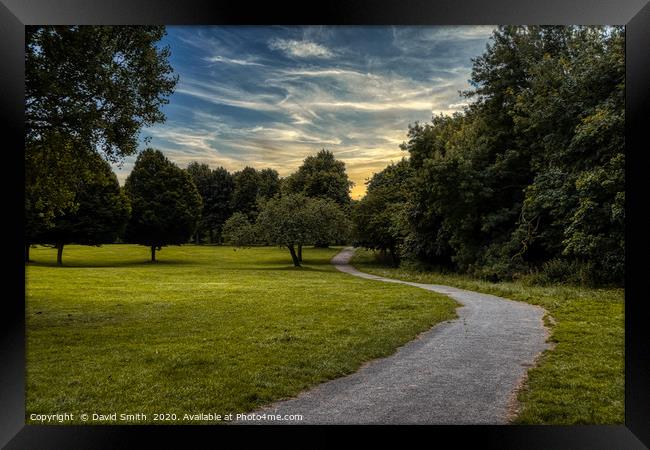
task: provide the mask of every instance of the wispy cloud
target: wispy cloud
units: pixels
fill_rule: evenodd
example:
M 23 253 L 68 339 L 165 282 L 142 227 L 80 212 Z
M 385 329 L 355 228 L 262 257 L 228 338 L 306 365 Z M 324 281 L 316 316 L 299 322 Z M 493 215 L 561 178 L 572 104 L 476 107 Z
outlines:
M 225 56 L 216 55 L 204 58 L 207 62 L 216 63 L 222 63 L 239 65 L 250 66 L 262 66 L 263 64 L 254 61 L 241 59 L 234 59 L 225 57 Z
M 301 58 L 315 57 L 318 58 L 330 58 L 334 56 L 334 52 L 322 45 L 311 41 L 286 39 L 278 38 L 272 38 L 268 44 L 270 49 L 275 50 L 279 50 L 290 56 Z
M 179 87 L 176 89 L 176 93 L 188 95 L 218 105 L 224 105 L 260 111 L 271 111 L 275 110 L 275 106 L 281 99 L 277 95 L 262 93 L 256 93 L 237 87 L 228 85 L 224 85 L 217 81 L 211 82 L 206 82 L 187 78 L 182 80 Z

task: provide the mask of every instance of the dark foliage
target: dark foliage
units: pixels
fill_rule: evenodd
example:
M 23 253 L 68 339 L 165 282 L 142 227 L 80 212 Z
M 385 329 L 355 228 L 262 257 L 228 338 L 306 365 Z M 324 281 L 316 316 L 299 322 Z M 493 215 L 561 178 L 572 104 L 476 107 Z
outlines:
M 186 243 L 195 231 L 199 220 L 202 206 L 201 198 L 194 184 L 187 173 L 168 160 L 160 151 L 149 148 L 140 153 L 130 174 L 125 182 L 125 191 L 131 201 L 132 213 L 125 234 L 125 241 L 151 247 L 153 261 L 155 259 L 155 251 L 167 245 Z
M 369 185 L 367 197 L 360 202 L 356 214 L 357 242 L 369 248 L 388 249 L 399 257 L 413 258 L 429 264 L 441 264 L 488 279 L 506 279 L 532 272 L 547 271 L 552 279 L 574 280 L 577 271 L 581 282 L 622 284 L 624 271 L 624 32 L 621 27 L 499 26 L 484 54 L 473 61 L 472 90 L 462 94 L 471 102 L 464 112 L 450 117 L 435 116 L 431 123 L 411 125 L 403 150 L 409 151 L 410 182 L 388 184 L 384 190 Z M 394 169 L 389 168 L 374 177 L 384 177 Z M 562 278 L 557 272 L 563 267 L 566 272 Z
M 118 181 L 109 164 L 96 154 L 93 164 L 81 172 L 77 180 L 74 201 L 75 206 L 54 219 L 53 226 L 43 230 L 34 237 L 34 242 L 53 245 L 58 249 L 57 263 L 62 264 L 63 245 L 73 243 L 87 245 L 99 245 L 107 243 L 113 243 L 123 231 L 130 214 L 130 205 L 128 199 L 120 187 Z

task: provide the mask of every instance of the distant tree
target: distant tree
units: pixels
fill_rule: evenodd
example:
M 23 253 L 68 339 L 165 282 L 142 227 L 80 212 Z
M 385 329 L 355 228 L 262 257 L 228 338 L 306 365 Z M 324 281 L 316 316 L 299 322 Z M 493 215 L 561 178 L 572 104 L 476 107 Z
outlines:
M 129 242 L 145 245 L 151 248 L 151 260 L 156 261 L 155 251 L 167 245 L 179 245 L 187 242 L 195 231 L 202 207 L 201 198 L 189 175 L 166 158 L 160 151 L 148 148 L 139 155 L 132 170 L 125 183 L 125 190 L 131 201 L 132 209 L 131 218 L 126 228 L 125 239 Z
M 37 238 L 43 231 L 43 221 L 34 205 L 35 201 L 33 193 L 32 193 L 26 188 L 24 198 L 24 205 L 25 209 L 24 224 L 25 256 L 25 263 L 31 262 L 30 255 L 30 248 Z
M 260 179 L 258 171 L 251 167 L 246 167 L 241 171 L 234 173 L 234 189 L 232 199 L 232 210 L 246 214 L 249 219 L 254 220 L 257 210 L 257 201 Z
M 90 153 L 98 152 L 111 162 L 136 152 L 139 131 L 144 126 L 165 121 L 161 108 L 166 103 L 178 81 L 168 61 L 170 49 L 157 44 L 166 32 L 163 26 L 76 26 L 27 26 L 25 32 L 25 127 L 26 131 L 25 158 L 26 189 L 29 193 L 28 213 L 42 221 L 45 227 L 51 226 L 54 217 L 73 207 L 79 164 Z
M 350 190 L 353 184 L 349 179 L 345 170 L 345 164 L 335 158 L 333 153 L 324 148 L 315 155 L 307 157 L 297 171 L 283 180 L 282 185 L 285 193 L 299 193 L 308 197 L 330 199 L 342 206 L 347 208 L 351 203 Z M 332 241 L 319 241 L 314 244 L 319 247 L 327 247 Z
M 202 198 L 202 208 L 201 217 L 195 233 L 195 242 L 199 244 L 202 235 L 207 234 L 211 243 L 215 240 L 215 232 L 220 235 L 221 227 L 227 218 L 231 215 L 232 209 L 231 203 L 234 186 L 233 178 L 226 170 L 221 167 L 212 171 L 207 164 L 201 164 L 197 162 L 191 162 L 186 169 Z
M 313 222 L 310 239 L 303 244 L 336 243 L 343 243 L 347 242 L 351 234 L 352 224 L 346 213 L 340 205 L 331 199 L 323 198 L 310 198 L 306 206 L 308 216 Z M 303 242 L 298 244 L 298 259 L 302 262 L 302 252 Z
M 408 207 L 410 182 L 412 177 L 412 172 L 408 160 L 404 159 L 398 163 L 390 165 L 380 172 L 374 174 L 367 184 L 366 195 L 352 207 L 354 227 L 354 242 L 356 246 L 388 252 L 394 265 L 398 265 L 401 256 L 403 243 L 407 233 L 408 227 L 403 213 Z
M 210 194 L 206 199 L 207 207 L 204 208 L 204 213 L 210 228 L 210 242 L 220 242 L 223 225 L 233 212 L 232 205 L 232 200 L 234 189 L 234 178 L 227 170 L 222 167 L 218 167 L 212 171 L 210 179 Z
M 239 212 L 235 212 L 231 217 L 227 219 L 223 226 L 222 234 L 225 241 L 233 246 L 242 247 L 248 246 L 256 243 L 257 239 L 255 225 L 250 223 L 247 216 L 243 213 Z
M 270 243 L 286 247 L 289 251 L 295 267 L 300 267 L 300 260 L 295 248 L 310 241 L 314 234 L 315 220 L 308 206 L 309 198 L 301 194 L 287 194 L 289 195 L 278 196 L 265 203 L 264 208 L 259 214 L 256 222 L 258 230 L 263 239 Z
M 350 202 L 350 188 L 354 185 L 349 179 L 345 170 L 345 164 L 335 158 L 333 153 L 327 150 L 323 149 L 315 155 L 307 157 L 295 173 L 286 178 L 284 185 L 286 192 L 291 193 L 299 193 L 311 197 L 328 198 L 336 202 L 340 205 L 348 205 Z
M 83 245 L 100 245 L 106 243 L 112 243 L 124 229 L 130 214 L 130 207 L 128 199 L 120 187 L 118 181 L 109 164 L 95 154 L 95 165 L 83 171 L 79 178 L 75 195 L 75 207 L 70 209 L 67 213 L 56 217 L 53 226 L 42 231 L 37 241 L 54 245 L 57 249 L 57 264 L 62 266 L 62 260 L 64 245 L 71 243 L 75 243 Z
M 258 195 L 264 199 L 269 199 L 275 196 L 280 190 L 280 180 L 278 172 L 273 169 L 267 168 L 259 171 L 258 176 L 259 182 Z
M 206 220 L 205 213 L 207 204 L 206 200 L 210 194 L 210 184 L 211 170 L 207 164 L 203 164 L 196 162 L 192 162 L 187 166 L 186 170 L 200 195 L 202 199 L 202 204 L 201 217 L 198 223 L 195 233 L 195 243 L 200 244 L 200 237 L 209 227 Z
M 349 222 L 338 204 L 328 199 L 315 199 L 307 197 L 302 194 L 287 194 L 278 196 L 264 202 L 256 222 L 256 236 L 265 242 L 282 246 L 289 250 L 294 266 L 299 267 L 302 259 L 302 245 L 312 244 L 319 240 L 326 239 L 336 240 L 345 238 L 349 232 Z

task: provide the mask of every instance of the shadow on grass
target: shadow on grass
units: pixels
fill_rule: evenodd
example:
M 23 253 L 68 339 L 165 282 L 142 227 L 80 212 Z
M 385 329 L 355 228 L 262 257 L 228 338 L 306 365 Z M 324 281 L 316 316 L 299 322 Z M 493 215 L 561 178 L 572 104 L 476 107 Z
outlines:
M 279 266 L 265 267 L 246 267 L 228 268 L 229 271 L 285 271 L 308 272 L 332 272 L 331 268 L 330 270 L 326 269 L 307 266 L 296 267 L 291 265 L 278 267 Z
M 282 257 L 280 256 L 271 258 L 267 257 L 259 260 L 249 259 L 245 259 L 245 264 L 254 264 L 283 266 L 286 265 L 293 267 L 290 257 Z M 306 257 L 301 263 L 310 266 L 315 266 L 330 265 L 330 258 L 314 259 L 308 258 Z M 228 259 L 227 262 L 236 262 L 236 260 Z
M 196 262 L 181 260 L 159 260 L 155 262 L 147 261 L 111 261 L 87 263 L 77 262 L 68 263 L 64 262 L 63 265 L 58 265 L 54 262 L 32 261 L 25 265 L 26 266 L 61 268 L 108 268 L 131 267 L 155 267 L 169 265 L 188 265 L 197 264 Z
M 150 267 L 152 268 L 164 266 L 178 266 L 205 265 L 210 267 L 214 267 L 213 262 L 207 261 L 169 260 L 159 260 L 155 262 L 147 261 L 111 261 L 86 263 L 78 262 L 63 263 L 63 265 L 57 265 L 56 262 L 42 261 L 32 261 L 25 265 L 25 267 L 44 267 L 65 269 L 68 268 L 87 268 L 91 269 L 96 268 L 121 268 L 136 267 L 143 268 Z M 228 265 L 221 268 L 230 271 L 299 271 L 322 272 L 331 272 L 331 269 L 319 268 L 325 266 L 329 266 L 329 261 L 321 261 L 309 262 L 305 265 L 298 267 L 291 265 L 286 265 L 286 261 L 282 260 L 275 261 L 264 261 L 263 264 L 269 264 L 266 266 L 252 265 L 255 264 L 261 264 L 252 262 L 250 267 L 244 266 L 232 267 Z

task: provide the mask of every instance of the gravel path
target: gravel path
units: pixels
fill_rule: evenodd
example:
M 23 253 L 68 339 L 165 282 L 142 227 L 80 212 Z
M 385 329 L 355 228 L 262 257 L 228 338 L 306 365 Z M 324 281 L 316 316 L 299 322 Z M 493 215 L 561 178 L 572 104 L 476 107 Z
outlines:
M 296 398 L 278 402 L 254 412 L 254 414 L 300 414 L 304 418 L 300 421 L 246 421 L 238 423 L 312 424 L 506 424 L 513 408 L 516 390 L 523 380 L 528 368 L 534 365 L 536 357 L 547 348 L 547 332 L 542 319 L 545 312 L 542 308 L 493 296 L 441 285 L 423 284 L 385 278 L 361 272 L 347 264 L 355 251 L 349 246 L 332 259 L 338 270 L 359 277 L 386 282 L 405 284 L 448 295 L 463 305 L 457 309 L 458 319 L 436 325 L 399 349 L 391 356 L 369 362 L 353 374 L 324 383 L 300 394 Z

